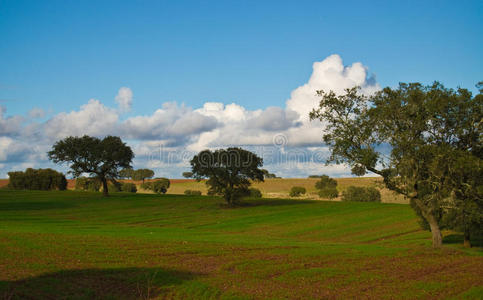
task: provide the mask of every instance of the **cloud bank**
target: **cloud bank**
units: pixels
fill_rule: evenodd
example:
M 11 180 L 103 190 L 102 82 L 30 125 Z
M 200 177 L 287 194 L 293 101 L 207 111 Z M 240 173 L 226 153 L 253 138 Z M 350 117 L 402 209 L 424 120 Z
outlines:
M 313 71 L 307 83 L 293 90 L 283 106 L 252 110 L 248 110 L 236 103 L 226 104 L 215 102 L 206 102 L 202 107 L 194 108 L 173 102 L 165 102 L 151 114 L 134 116 L 123 119 L 122 114 L 131 111 L 133 103 L 133 91 L 126 87 L 121 87 L 114 99 L 119 107 L 114 108 L 104 105 L 100 100 L 92 99 L 75 111 L 59 113 L 40 123 L 34 121 L 45 116 L 44 110 L 34 107 L 26 117 L 18 115 L 6 117 L 6 107 L 0 106 L 0 177 L 6 177 L 6 172 L 27 166 L 44 167 L 57 167 L 47 161 L 45 153 L 55 141 L 70 136 L 90 135 L 100 137 L 108 135 L 117 135 L 127 141 L 134 149 L 136 156 L 134 168 L 147 167 L 154 168 L 158 176 L 179 177 L 182 171 L 188 170 L 189 166 L 187 162 L 195 153 L 203 149 L 232 146 L 241 146 L 253 150 L 265 158 L 265 167 L 271 171 L 287 177 L 304 177 L 310 174 L 325 173 L 333 175 L 349 175 L 349 171 L 342 166 L 325 167 L 321 158 L 326 156 L 327 150 L 323 147 L 321 139 L 323 126 L 320 122 L 309 122 L 308 113 L 318 105 L 317 90 L 333 91 L 339 94 L 346 89 L 357 85 L 361 87 L 363 93 L 370 94 L 381 89 L 373 77 L 368 77 L 368 68 L 358 62 L 346 67 L 339 55 L 332 55 L 321 61 L 313 63 Z

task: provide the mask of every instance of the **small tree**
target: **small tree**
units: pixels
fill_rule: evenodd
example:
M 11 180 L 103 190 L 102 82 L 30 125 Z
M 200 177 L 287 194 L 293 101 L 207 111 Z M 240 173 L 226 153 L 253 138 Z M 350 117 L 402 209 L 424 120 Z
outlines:
M 165 178 L 160 178 L 154 181 L 143 183 L 141 186 L 142 188 L 147 190 L 151 190 L 156 193 L 161 193 L 165 194 L 170 186 L 170 182 L 169 179 Z
M 152 178 L 154 175 L 155 174 L 153 170 L 147 169 L 139 169 L 132 172 L 132 179 L 135 180 L 142 180 L 143 184 L 145 180 L 145 179 Z
M 209 187 L 208 194 L 221 194 L 229 205 L 235 204 L 236 200 L 247 193 L 248 188 L 251 184 L 250 180 L 260 181 L 264 181 L 263 171 L 259 169 L 263 164 L 263 160 L 253 153 L 249 151 L 239 148 L 229 148 L 227 149 L 221 149 L 213 151 L 207 150 L 202 151 L 191 160 L 192 171 L 195 178 L 199 180 L 205 178 L 209 179 L 205 182 Z
M 333 179 L 326 175 L 322 175 L 317 177 L 321 179 L 315 183 L 315 188 L 319 190 L 318 195 L 319 193 L 319 197 L 324 198 L 332 199 L 337 197 L 338 196 L 337 185 L 337 180 Z
M 134 172 L 134 170 L 130 168 L 126 168 L 128 169 L 123 169 L 120 171 L 119 172 L 119 178 L 124 179 L 132 179 Z
M 123 143 L 119 137 L 112 136 L 108 136 L 102 139 L 85 135 L 82 137 L 68 137 L 55 143 L 52 148 L 48 153 L 49 159 L 56 163 L 70 163 L 71 172 L 75 177 L 79 177 L 83 173 L 88 173 L 97 177 L 102 184 L 104 196 L 108 196 L 108 180 L 115 180 L 119 175 L 120 168 L 129 168 L 134 155 L 130 147 Z
M 191 172 L 183 172 L 182 175 L 184 178 L 189 178 L 193 177 L 193 173 Z
M 292 197 L 297 197 L 302 195 L 306 193 L 306 191 L 305 187 L 295 186 L 291 188 L 289 195 Z

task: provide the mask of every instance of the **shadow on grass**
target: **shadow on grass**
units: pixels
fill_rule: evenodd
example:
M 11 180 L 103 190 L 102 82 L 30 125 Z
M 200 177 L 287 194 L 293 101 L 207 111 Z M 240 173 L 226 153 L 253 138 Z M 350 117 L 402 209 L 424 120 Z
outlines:
M 61 209 L 70 208 L 75 206 L 75 204 L 71 203 L 56 201 L 41 202 L 39 201 L 14 201 L 10 202 L 4 202 L 0 203 L 0 211 L 23 211 L 38 210 Z
M 160 296 L 163 292 L 168 293 L 167 288 L 180 284 L 185 281 L 194 279 L 197 274 L 175 270 L 170 270 L 159 268 L 121 268 L 119 269 L 98 269 L 68 270 L 44 274 L 39 276 L 16 281 L 0 281 L 0 299 L 121 299 L 147 299 Z
M 463 234 L 454 233 L 456 234 L 452 234 L 446 235 L 443 239 L 443 243 L 446 244 L 463 244 L 464 240 L 464 238 Z M 483 237 L 474 237 L 476 238 L 471 238 L 471 245 L 474 247 L 483 247 Z

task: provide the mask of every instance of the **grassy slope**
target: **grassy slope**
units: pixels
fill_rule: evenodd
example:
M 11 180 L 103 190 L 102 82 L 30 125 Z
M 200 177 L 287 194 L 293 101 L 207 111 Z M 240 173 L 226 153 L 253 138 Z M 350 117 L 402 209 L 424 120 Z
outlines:
M 48 192 L 0 191 L 0 298 L 34 296 L 38 298 L 65 295 L 69 298 L 123 298 L 130 299 L 156 297 L 167 298 L 314 298 L 362 297 L 383 298 L 446 297 L 483 296 L 483 260 L 480 250 L 465 252 L 447 246 L 439 250 L 430 249 L 429 233 L 419 230 L 415 217 L 409 206 L 396 204 L 355 203 L 291 200 L 251 200 L 245 206 L 234 209 L 224 208 L 219 198 L 201 197 L 116 194 L 106 200 L 97 193 L 77 192 Z
M 317 191 L 315 188 L 315 183 L 320 179 L 310 178 L 284 178 L 282 179 L 267 179 L 263 182 L 253 184 L 253 187 L 260 189 L 264 196 L 270 198 L 288 198 L 290 189 L 294 186 L 300 186 L 305 187 L 307 191 L 307 195 L 301 198 L 318 199 Z M 349 186 L 370 186 L 381 187 L 381 197 L 383 202 L 388 203 L 407 203 L 407 200 L 382 187 L 381 182 L 381 178 L 375 177 L 362 177 L 357 178 L 337 178 L 338 188 L 340 194 Z M 190 189 L 195 190 L 199 190 L 206 194 L 207 190 L 206 186 L 204 182 L 197 182 L 193 180 L 172 180 L 171 185 L 168 191 L 169 194 L 183 194 L 185 190 Z

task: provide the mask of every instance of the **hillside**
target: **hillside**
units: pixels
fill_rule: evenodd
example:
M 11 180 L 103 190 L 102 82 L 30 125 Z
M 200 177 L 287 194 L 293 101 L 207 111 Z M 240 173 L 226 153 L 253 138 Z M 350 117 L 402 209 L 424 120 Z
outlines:
M 289 198 L 289 192 L 291 187 L 296 186 L 304 186 L 307 190 L 307 194 L 297 199 L 320 199 L 314 186 L 318 179 L 310 178 L 284 178 L 280 179 L 266 179 L 265 182 L 258 183 L 254 183 L 253 187 L 260 189 L 264 198 Z M 336 178 L 340 194 L 349 186 L 372 186 L 380 188 L 382 202 L 387 203 L 403 203 L 407 204 L 408 202 L 405 198 L 386 189 L 382 186 L 380 177 L 363 177 L 361 178 Z M 206 196 L 207 188 L 204 181 L 198 182 L 192 179 L 170 179 L 171 186 L 168 190 L 167 194 L 183 194 L 185 190 L 189 189 L 194 190 L 201 190 Z M 141 181 L 121 180 L 120 181 L 134 182 L 138 187 L 139 193 L 152 193 L 151 191 L 147 191 L 140 189 Z M 68 189 L 74 189 L 76 180 L 68 179 Z M 8 185 L 8 179 L 0 179 L 0 187 Z

